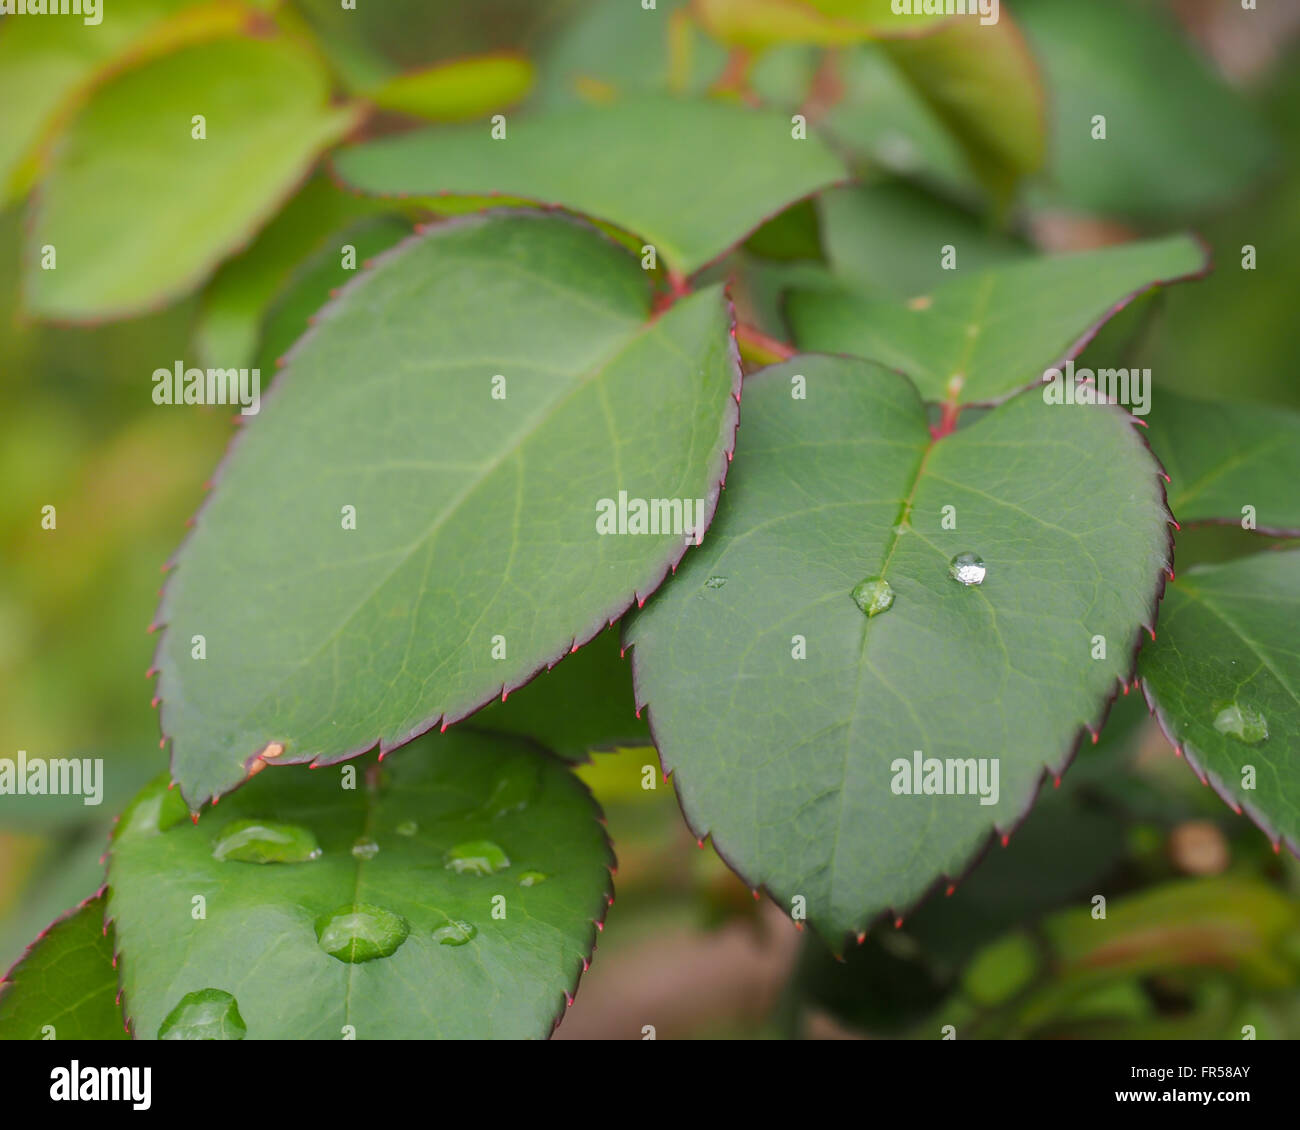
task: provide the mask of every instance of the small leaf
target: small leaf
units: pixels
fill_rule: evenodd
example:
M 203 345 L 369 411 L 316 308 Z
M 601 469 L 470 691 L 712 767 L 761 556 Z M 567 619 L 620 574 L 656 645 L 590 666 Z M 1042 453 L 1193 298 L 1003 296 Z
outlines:
M 1051 177 L 1041 194 L 1046 201 L 1079 210 L 1135 217 L 1162 224 L 1219 205 L 1250 188 L 1271 161 L 1275 146 L 1255 111 L 1192 49 L 1171 14 L 1116 0 L 1061 3 L 1056 0 L 1021 0 L 1014 12 L 1042 66 L 1048 89 L 1054 151 L 1050 161 Z M 1106 140 L 1094 140 L 1094 118 L 1106 118 Z
M 1009 833 L 1023 816 L 1047 770 L 1059 774 L 1129 674 L 1138 635 L 1152 617 L 1170 545 L 1156 466 L 1124 413 L 1108 407 L 1052 406 L 1030 391 L 937 442 L 931 440 L 922 403 L 910 383 L 866 361 L 804 356 L 746 379 L 744 436 L 714 528 L 662 593 L 627 625 L 635 678 L 665 768 L 671 772 L 688 821 L 751 886 L 764 886 L 787 911 L 801 895 L 810 922 L 833 943 L 885 911 L 906 912 L 939 877 L 961 875 L 994 832 Z M 972 778 L 962 795 L 897 792 L 919 758 L 986 772 L 983 797 Z M 852 590 L 869 577 L 890 586 L 893 603 L 873 616 L 860 611 Z M 951 563 L 970 553 L 983 560 L 983 583 L 958 583 Z M 1094 658 L 1098 635 L 1107 642 L 1104 658 Z
M 199 802 L 234 787 L 268 746 L 276 745 L 282 762 L 334 763 L 375 747 L 391 749 L 438 724 L 449 725 L 525 683 L 653 591 L 686 549 L 685 527 L 711 518 L 736 426 L 739 376 L 727 305 L 719 288 L 699 291 L 654 318 L 649 276 L 634 258 L 579 221 L 531 212 L 476 217 L 438 226 L 387 254 L 325 309 L 231 456 L 171 575 L 157 621 L 167 626 L 157 659 L 163 732 L 172 738 L 172 768 L 188 800 Z M 678 500 L 679 530 L 604 536 L 596 519 L 625 492 L 629 500 Z M 195 658 L 195 636 L 204 637 L 203 658 Z
M 1300 414 L 1277 405 L 1202 400 L 1159 389 L 1149 427 L 1149 442 L 1170 476 L 1169 505 L 1179 523 L 1214 522 L 1240 524 L 1250 519 L 1249 529 L 1272 535 L 1300 534 L 1300 494 L 1295 487 L 1300 480 Z
M 31 946 L 0 984 L 0 1039 L 126 1040 L 121 1011 L 116 1005 L 117 977 L 113 964 L 113 937 L 104 928 L 105 900 L 102 894 L 86 901 L 81 907 L 55 922 Z
M 344 134 L 356 120 L 355 110 L 328 107 L 329 80 L 312 56 L 284 41 L 237 39 L 192 46 L 123 73 L 104 85 L 63 136 L 31 216 L 24 298 L 38 316 L 68 320 L 122 317 L 165 302 L 195 285 L 256 230 L 306 172 L 318 152 Z M 41 247 L 55 247 L 57 268 L 40 270 Z M 204 118 L 205 140 L 194 138 L 198 115 Z
M 963 275 L 962 248 L 955 245 L 957 270 L 952 280 L 904 302 L 887 302 L 846 293 L 842 296 L 793 292 L 787 309 L 800 348 L 865 357 L 901 371 L 914 380 L 925 399 L 969 403 L 994 403 L 1043 378 L 1045 370 L 1076 356 L 1103 323 L 1138 296 L 1154 287 L 1192 278 L 1209 268 L 1203 248 L 1189 236 L 1178 236 L 1083 253 L 1038 259 Z M 933 261 L 939 263 L 944 250 L 939 245 L 932 249 Z
M 636 714 L 630 662 L 620 657 L 619 630 L 611 627 L 550 670 L 510 695 L 507 701 L 493 703 L 475 715 L 470 724 L 475 728 L 530 737 L 568 760 L 583 761 L 591 751 L 651 745 L 647 723 Z
M 390 78 L 367 94 L 367 99 L 380 108 L 436 121 L 459 121 L 475 118 L 517 103 L 527 95 L 533 83 L 533 66 L 527 58 L 509 53 L 456 59 Z
M 110 859 L 110 910 L 120 942 L 125 1011 L 136 1038 L 342 1039 L 350 1025 L 356 1038 L 538 1038 L 548 1036 L 584 968 L 608 904 L 612 856 L 591 795 L 560 763 L 513 738 L 465 732 L 427 739 L 388 761 L 320 771 L 269 769 L 193 824 L 184 817 L 164 830 L 140 816 L 119 826 Z M 246 829 L 251 820 L 281 830 L 294 826 L 320 846 L 300 862 L 242 861 L 215 851 L 232 825 Z M 162 778 L 144 791 L 138 814 L 178 806 Z M 492 863 L 484 871 L 451 865 L 473 849 Z M 520 882 L 530 871 L 545 875 L 545 881 Z M 355 788 L 339 776 L 355 773 Z
M 1042 166 L 1046 144 L 1045 98 L 1037 65 L 1007 12 L 989 26 L 972 17 L 946 21 L 936 34 L 894 41 L 883 48 L 960 144 L 973 170 L 999 208 L 1009 204 L 1018 181 Z
M 759 50 L 779 44 L 792 43 L 834 46 L 896 36 L 912 36 L 943 27 L 948 21 L 921 12 L 901 14 L 894 12 L 891 0 L 695 0 L 694 9 L 706 29 L 724 42 L 750 50 Z
M 1294 753 L 1300 746 L 1300 657 L 1295 648 L 1295 627 L 1300 610 L 1300 550 L 1264 553 L 1218 565 L 1195 566 L 1168 587 L 1162 604 L 1157 639 L 1143 648 L 1140 665 L 1143 688 L 1166 733 L 1193 769 L 1232 807 L 1245 811 L 1276 842 L 1283 839 L 1291 850 L 1300 855 L 1300 765 Z
M 6 20 L 0 34 L 0 103 L 6 110 L 0 121 L 0 202 L 25 190 L 39 163 L 39 152 L 97 83 L 109 76 L 115 69 L 139 63 L 185 44 L 237 31 L 249 16 L 241 5 L 224 0 L 201 4 L 190 0 L 136 0 L 112 11 L 110 19 L 87 25 L 84 18 L 35 18 Z
M 660 260 L 688 275 L 717 258 L 775 213 L 846 175 L 842 165 L 815 135 L 794 140 L 790 118 L 779 113 L 750 110 L 726 103 L 647 96 L 606 106 L 584 107 L 509 120 L 505 139 L 495 140 L 486 124 L 414 132 L 346 149 L 334 159 L 344 181 L 364 192 L 380 195 L 480 195 L 492 193 L 558 206 L 619 225 L 655 246 Z

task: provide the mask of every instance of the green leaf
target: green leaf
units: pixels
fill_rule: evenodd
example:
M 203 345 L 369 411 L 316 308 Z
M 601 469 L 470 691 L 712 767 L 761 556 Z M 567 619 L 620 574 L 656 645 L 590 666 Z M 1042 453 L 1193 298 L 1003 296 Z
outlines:
M 999 208 L 1009 203 L 1019 180 L 1041 167 L 1046 147 L 1045 98 L 1037 65 L 1008 14 L 1003 11 L 997 23 L 988 26 L 971 17 L 947 21 L 936 34 L 896 40 L 883 49 L 961 146 L 972 170 Z
M 220 260 L 247 241 L 303 177 L 318 152 L 341 137 L 357 119 L 354 109 L 329 107 L 329 80 L 312 56 L 284 41 L 237 39 L 192 46 L 123 73 L 104 85 L 63 137 L 31 215 L 25 295 L 28 307 L 39 316 L 69 320 L 122 317 L 168 301 L 205 278 Z M 57 268 L 41 269 L 42 247 L 55 248 Z M 192 138 L 194 115 L 205 116 L 206 140 Z
M 1029 259 L 1032 250 L 1020 240 L 992 231 L 975 216 L 902 182 L 892 181 L 830 190 L 819 197 L 824 245 L 833 271 L 852 288 L 875 297 L 904 299 L 930 292 L 946 281 L 938 250 L 948 243 L 959 248 L 959 261 L 963 271 L 982 272 L 1004 264 Z
M 238 31 L 248 14 L 240 5 L 223 0 L 202 4 L 189 0 L 136 0 L 111 12 L 109 19 L 88 25 L 82 17 L 6 19 L 0 33 L 0 103 L 6 110 L 0 121 L 0 202 L 25 190 L 40 162 L 39 152 L 92 89 L 116 68 L 136 64 L 190 42 Z
M 126 1040 L 121 1011 L 116 1005 L 117 977 L 113 962 L 113 938 L 104 928 L 105 898 L 99 894 L 53 924 L 38 938 L 0 984 L 0 1039 L 29 1040 Z
M 789 298 L 788 313 L 800 348 L 866 357 L 901 371 L 913 379 L 926 399 L 966 403 L 993 403 L 1043 378 L 1044 371 L 1076 356 L 1103 323 L 1138 296 L 1157 286 L 1192 278 L 1208 269 L 1205 252 L 1192 237 L 1176 236 L 1095 251 L 1012 264 L 973 274 L 965 271 L 961 244 L 956 245 L 957 278 L 905 302 L 883 301 L 848 293 L 841 296 L 795 292 Z M 934 263 L 942 261 L 942 245 L 931 251 Z
M 744 437 L 717 520 L 703 546 L 687 556 L 673 581 L 626 629 L 638 693 L 689 823 L 753 886 L 765 886 L 784 909 L 802 895 L 811 924 L 834 942 L 886 910 L 902 914 L 938 879 L 961 875 L 995 830 L 1006 833 L 1023 817 L 1046 771 L 1059 774 L 1088 728 L 1095 729 L 1129 672 L 1140 626 L 1151 621 L 1170 546 L 1156 465 L 1125 414 L 1109 407 L 1050 405 L 1028 392 L 935 443 L 930 440 L 922 401 L 910 383 L 868 362 L 804 356 L 746 379 Z M 973 795 L 901 795 L 892 791 L 918 749 L 926 759 L 999 759 L 996 804 Z M 968 552 L 982 556 L 988 570 L 983 584 L 960 584 L 949 574 L 953 559 Z M 863 614 L 855 594 L 873 580 L 876 615 Z M 1094 659 L 1097 636 L 1106 638 L 1106 658 Z
M 609 102 L 629 93 L 703 93 L 724 68 L 727 53 L 690 18 L 691 0 L 659 0 L 654 10 L 634 5 L 598 3 L 584 6 L 543 50 L 533 106 L 548 109 L 566 105 Z
M 829 46 L 857 43 L 865 40 L 922 34 L 945 25 L 947 21 L 922 13 L 896 14 L 890 0 L 695 0 L 694 11 L 707 30 L 722 41 L 749 50 L 761 50 L 778 44 L 793 43 Z
M 853 156 L 863 180 L 882 170 L 902 176 L 914 177 L 954 194 L 973 196 L 980 190 L 976 172 L 970 165 L 969 155 L 931 105 L 901 71 L 882 44 L 869 44 L 842 52 L 834 65 L 840 91 L 820 124 L 824 131 Z
M 413 132 L 343 150 L 334 160 L 343 179 L 360 191 L 381 195 L 479 195 L 491 193 L 556 205 L 610 222 L 646 239 L 671 268 L 688 275 L 720 256 L 771 215 L 846 175 L 841 164 L 816 136 L 794 140 L 790 118 L 778 113 L 750 110 L 726 103 L 649 96 L 606 106 L 576 108 L 508 121 L 506 139 L 494 141 L 487 124 Z
M 389 249 L 411 234 L 411 223 L 393 216 L 378 216 L 361 220 L 327 237 L 320 248 L 298 265 L 268 308 L 260 326 L 257 360 L 264 374 L 273 372 L 278 362 L 307 330 L 311 319 L 348 280 L 372 258 Z M 343 250 L 347 246 L 354 250 L 355 267 L 343 266 Z
M 473 727 L 532 738 L 570 761 L 583 761 L 591 751 L 651 745 L 647 723 L 636 714 L 630 664 L 620 655 L 618 628 L 610 628 L 553 668 L 514 693 L 479 712 L 470 723 Z
M 264 318 L 270 305 L 289 288 L 295 271 L 349 221 L 382 210 L 383 205 L 340 192 L 326 177 L 314 177 L 299 191 L 243 253 L 223 264 L 205 291 L 195 332 L 201 364 L 217 367 L 243 367 L 253 363 Z M 317 309 L 326 297 L 322 292 L 316 304 Z
M 687 547 L 683 532 L 601 536 L 596 525 L 602 499 L 687 499 L 711 518 L 736 425 L 739 374 L 728 307 L 719 287 L 700 291 L 653 317 L 650 279 L 634 258 L 579 221 L 531 211 L 475 217 L 438 226 L 392 251 L 323 311 L 313 332 L 300 340 L 266 405 L 238 443 L 176 564 L 157 618 L 167 626 L 158 657 L 162 728 L 173 740 L 171 766 L 188 800 L 201 801 L 234 787 L 268 744 L 284 748 L 282 761 L 334 763 L 374 747 L 390 750 L 439 723 L 450 724 L 528 681 L 655 589 Z M 195 636 L 204 636 L 206 659 L 195 659 Z
M 1300 743 L 1300 653 L 1296 650 L 1294 626 L 1300 606 L 1300 550 L 1264 553 L 1218 565 L 1193 567 L 1168 587 L 1162 604 L 1157 639 L 1142 650 L 1140 665 L 1143 691 L 1169 737 L 1195 771 L 1233 808 L 1246 811 L 1274 842 L 1284 840 L 1292 851 L 1300 855 L 1300 766 L 1294 754 Z
M 368 93 L 367 99 L 380 108 L 436 121 L 458 121 L 475 118 L 516 103 L 526 96 L 533 84 L 533 66 L 527 58 L 509 53 L 471 57 L 442 62 L 426 68 L 392 77 Z
M 1073 208 L 1164 223 L 1224 203 L 1250 188 L 1271 161 L 1275 146 L 1261 122 L 1239 93 L 1230 88 L 1191 47 L 1171 16 L 1117 0 L 1061 3 L 1057 0 L 1021 0 L 1014 12 L 1043 68 L 1048 89 L 1054 150 L 1050 162 L 1051 176 L 1042 193 L 1046 201 Z M 1106 117 L 1106 140 L 1093 140 L 1095 116 Z
M 1300 534 L 1300 494 L 1295 487 L 1300 480 L 1300 414 L 1278 406 L 1243 402 L 1207 401 L 1183 396 L 1163 388 L 1159 389 L 1149 427 L 1149 442 L 1170 476 L 1169 506 L 1180 523 L 1217 522 L 1237 524 L 1246 521 L 1245 507 L 1251 507 L 1252 528 L 1270 535 Z
M 513 738 L 467 732 L 427 738 L 390 760 L 326 771 L 269 769 L 193 824 L 163 778 L 145 790 L 120 823 L 111 851 L 109 907 L 120 945 L 124 1006 L 133 1036 L 182 1038 L 341 1039 L 350 1025 L 356 1038 L 537 1038 L 549 1035 L 588 960 L 610 896 L 612 854 L 591 795 L 560 763 Z M 216 857 L 231 827 L 242 838 L 248 820 L 295 826 L 320 849 L 296 862 L 247 862 Z M 206 918 L 193 917 L 196 895 L 206 900 Z

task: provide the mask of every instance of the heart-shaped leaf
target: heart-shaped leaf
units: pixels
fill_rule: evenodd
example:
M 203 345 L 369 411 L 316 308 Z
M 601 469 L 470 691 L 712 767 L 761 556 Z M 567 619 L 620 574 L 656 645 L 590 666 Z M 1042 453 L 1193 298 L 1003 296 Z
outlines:
M 389 761 L 319 772 L 270 769 L 192 825 L 179 798 L 160 780 L 145 790 L 120 821 L 111 852 L 109 908 L 119 943 L 124 1005 L 133 1036 L 145 1039 L 214 1027 L 213 1038 L 537 1038 L 549 1035 L 587 962 L 611 895 L 612 854 L 589 792 L 561 764 L 518 739 L 467 732 L 426 739 Z
M 1217 522 L 1237 524 L 1269 534 L 1300 534 L 1300 490 L 1300 414 L 1279 406 L 1244 402 L 1207 401 L 1183 396 L 1161 388 L 1156 396 L 1149 428 L 1149 442 L 1170 476 L 1169 507 L 1180 523 Z
M 531 211 L 447 223 L 392 250 L 325 309 L 315 330 L 300 341 L 262 413 L 240 439 L 178 560 L 158 616 L 168 626 L 158 656 L 162 727 L 173 740 L 172 767 L 187 799 L 197 802 L 232 788 L 268 746 L 286 762 L 343 760 L 377 745 L 390 750 L 439 723 L 452 723 L 529 680 L 653 591 L 686 549 L 687 534 L 711 518 L 737 422 L 739 375 L 727 304 L 718 288 L 701 291 L 653 317 L 650 277 L 633 257 L 581 222 Z
M 1151 622 L 1171 546 L 1156 465 L 1125 414 L 1109 406 L 1047 405 L 1035 391 L 1026 393 L 939 441 L 931 441 L 921 400 L 911 383 L 867 362 L 806 356 L 764 371 L 745 382 L 745 434 L 714 529 L 673 581 L 627 628 L 639 701 L 649 705 L 651 730 L 689 822 L 742 876 L 835 941 L 884 911 L 903 912 L 941 876 L 960 876 L 995 830 L 1008 833 L 1027 810 L 1046 771 L 1059 774 L 1128 676 L 1140 627 Z
M 648 96 L 606 106 L 584 107 L 507 121 L 505 138 L 494 139 L 488 124 L 418 131 L 346 149 L 334 159 L 340 175 L 353 187 L 377 195 L 481 195 L 491 193 L 559 206 L 618 225 L 652 243 L 663 263 L 688 275 L 720 256 L 773 213 L 847 175 L 839 160 L 813 135 L 796 140 L 790 118 L 778 113 L 749 110 L 727 103 Z
M 473 717 L 472 727 L 532 738 L 569 760 L 585 760 L 590 751 L 651 745 L 647 723 L 637 715 L 630 665 L 620 654 L 619 630 L 611 627 L 573 654 L 508 697 L 507 701 L 493 703 Z
M 303 176 L 319 151 L 339 138 L 356 120 L 355 110 L 329 108 L 329 78 L 312 55 L 282 40 L 232 39 L 191 46 L 121 74 L 103 86 L 61 140 L 30 220 L 25 300 L 38 316 L 70 320 L 119 317 L 155 306 L 196 285 L 225 256 L 249 238 Z
M 1300 549 L 1286 552 L 1267 552 L 1223 564 L 1197 566 L 1180 575 L 1167 591 L 1161 608 L 1158 637 L 1141 651 L 1142 687 L 1164 730 L 1189 763 L 1234 809 L 1246 811 L 1275 842 L 1282 841 L 1300 855 L 1300 765 L 1295 754 L 1300 745 L 1300 652 L 1296 650 L 1295 627 L 1300 609 Z
M 0 1039 L 120 1040 L 127 1039 L 117 1002 L 117 977 L 113 962 L 112 938 L 104 928 L 105 900 L 102 895 L 87 900 L 80 908 L 54 923 L 38 938 L 0 984 Z
M 858 355 L 900 370 L 913 379 L 926 399 L 956 403 L 994 403 L 1042 378 L 1045 370 L 1077 355 L 1101 325 L 1135 298 L 1154 287 L 1192 278 L 1208 269 L 1205 252 L 1191 237 L 1178 236 L 1083 253 L 1035 260 L 962 275 L 961 245 L 955 244 L 956 277 L 933 291 L 902 302 L 885 302 L 847 293 L 841 296 L 793 292 L 787 311 L 800 348 Z M 945 248 L 936 245 L 931 252 L 936 263 L 943 261 Z

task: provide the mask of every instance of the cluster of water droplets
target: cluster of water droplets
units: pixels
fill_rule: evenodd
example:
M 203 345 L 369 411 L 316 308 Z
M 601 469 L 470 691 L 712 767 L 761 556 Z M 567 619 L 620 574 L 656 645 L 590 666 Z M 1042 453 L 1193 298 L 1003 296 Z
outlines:
M 345 963 L 358 964 L 392 956 L 410 937 L 411 925 L 404 917 L 376 904 L 356 902 L 338 907 L 315 920 L 317 943 L 324 952 Z M 303 864 L 319 859 L 323 853 L 313 832 L 301 825 L 258 819 L 240 819 L 223 826 L 213 843 L 212 856 L 219 861 L 258 864 Z M 234 996 L 217 989 L 207 989 L 185 996 L 163 1023 L 158 1036 L 171 1039 L 241 1039 L 245 1030 Z M 501 774 L 485 802 L 447 815 L 446 820 L 482 823 L 524 810 L 540 788 L 540 767 L 530 759 Z M 488 876 L 507 870 L 512 863 L 504 848 L 491 839 L 481 838 L 459 841 L 442 854 L 443 869 L 469 878 Z M 479 933 L 474 923 L 449 917 L 432 931 L 431 939 L 438 944 L 456 947 L 468 944 Z M 353 842 L 349 853 L 359 861 L 376 859 L 381 848 L 377 838 L 366 833 Z M 529 869 L 520 874 L 516 885 L 527 888 L 546 882 L 547 874 Z M 419 835 L 419 823 L 407 818 L 394 826 L 394 835 L 409 838 Z

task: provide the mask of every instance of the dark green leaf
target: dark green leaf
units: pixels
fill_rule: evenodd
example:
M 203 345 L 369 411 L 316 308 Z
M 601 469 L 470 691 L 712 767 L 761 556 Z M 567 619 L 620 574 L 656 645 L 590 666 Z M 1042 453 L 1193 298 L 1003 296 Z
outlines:
M 1243 523 L 1249 518 L 1252 524 L 1244 527 L 1270 534 L 1300 533 L 1300 414 L 1278 406 L 1241 402 L 1214 402 L 1185 397 L 1163 388 L 1156 394 L 1149 432 L 1150 445 L 1170 476 L 1169 506 L 1180 523 L 1214 522 Z
M 1029 392 L 934 443 L 918 393 L 907 381 L 865 362 L 804 356 L 746 380 L 745 435 L 718 519 L 703 546 L 687 556 L 674 581 L 627 628 L 638 694 L 649 706 L 652 731 L 689 821 L 750 884 L 766 887 L 787 910 L 802 895 L 810 922 L 834 942 L 886 910 L 903 913 L 941 876 L 959 876 L 995 830 L 1008 833 L 1026 811 L 1046 770 L 1058 774 L 1128 675 L 1141 626 L 1151 621 L 1169 550 L 1167 518 L 1153 460 L 1123 413 L 1107 407 L 1050 406 Z M 997 797 L 987 776 L 984 796 L 895 794 L 919 749 L 925 759 L 985 759 L 986 774 L 999 767 Z M 983 584 L 962 585 L 949 572 L 954 559 L 969 552 L 983 557 L 987 571 Z M 793 398 L 803 376 L 807 399 Z M 948 506 L 957 528 L 943 528 Z
M 790 118 L 778 113 L 749 110 L 727 103 L 648 96 L 604 106 L 580 108 L 508 120 L 505 140 L 494 140 L 487 124 L 415 132 L 346 149 L 335 160 L 343 180 L 364 192 L 381 195 L 480 195 L 492 193 L 557 205 L 619 225 L 655 246 L 662 262 L 687 275 L 717 258 L 775 212 L 845 176 L 843 166 L 815 136 L 794 140 Z
M 198 803 L 233 787 L 268 746 L 280 747 L 285 762 L 333 763 L 372 748 L 392 749 L 439 723 L 450 724 L 526 682 L 654 590 L 687 548 L 682 531 L 603 536 L 597 530 L 601 499 L 689 499 L 706 520 L 712 515 L 737 419 L 738 370 L 727 305 L 718 287 L 699 292 L 652 319 L 650 278 L 636 260 L 579 221 L 527 212 L 475 218 L 439 226 L 391 251 L 324 310 L 314 331 L 300 340 L 261 416 L 248 426 L 178 558 L 158 617 L 167 627 L 159 652 L 162 730 L 173 739 L 172 766 L 187 799 Z M 204 636 L 205 658 L 196 658 L 195 636 Z
M 1142 686 L 1164 729 L 1186 760 L 1233 808 L 1246 811 L 1275 842 L 1282 839 L 1300 855 L 1300 765 L 1294 753 L 1300 746 L 1300 653 L 1296 649 L 1295 627 L 1300 609 L 1300 550 L 1264 553 L 1220 565 L 1194 567 L 1169 586 L 1161 608 L 1158 638 L 1141 651 Z
M 1203 249 L 1190 237 L 1178 236 L 1079 254 L 1038 259 L 969 274 L 956 243 L 957 277 L 905 302 L 889 302 L 855 295 L 791 294 L 788 311 L 800 348 L 861 356 L 900 370 L 913 379 L 926 399 L 968 403 L 996 402 L 1042 378 L 1046 370 L 1076 356 L 1101 324 L 1139 295 L 1156 286 L 1192 278 L 1208 267 Z M 931 251 L 933 263 L 940 263 L 944 248 L 937 244 Z
M 585 966 L 607 906 L 613 857 L 590 794 L 560 763 L 513 738 L 464 732 L 426 739 L 377 767 L 373 762 L 323 771 L 269 769 L 193 824 L 164 778 L 148 788 L 119 824 L 110 861 L 110 911 L 120 944 L 125 1010 L 135 1037 L 284 1039 L 535 1038 L 548 1036 Z M 248 862 L 217 857 L 232 828 L 244 841 L 249 820 L 299 827 L 320 849 L 293 862 Z M 205 917 L 194 910 L 201 895 Z
M 530 737 L 569 760 L 584 760 L 592 750 L 650 745 L 648 724 L 637 716 L 630 664 L 620 655 L 619 630 L 611 627 L 557 665 L 509 696 L 507 701 L 494 703 L 473 717 L 473 727 Z
M 1014 10 L 1044 71 L 1052 120 L 1053 154 L 1049 162 L 1051 177 L 1043 192 L 1048 201 L 1083 210 L 1137 217 L 1162 223 L 1221 204 L 1247 189 L 1269 163 L 1274 148 L 1264 127 L 1242 98 L 1192 49 L 1170 15 L 1119 0 L 1090 0 L 1086 3 L 1061 3 L 1057 0 L 1022 0 Z M 1106 117 L 1106 140 L 1093 140 L 1094 117 Z

